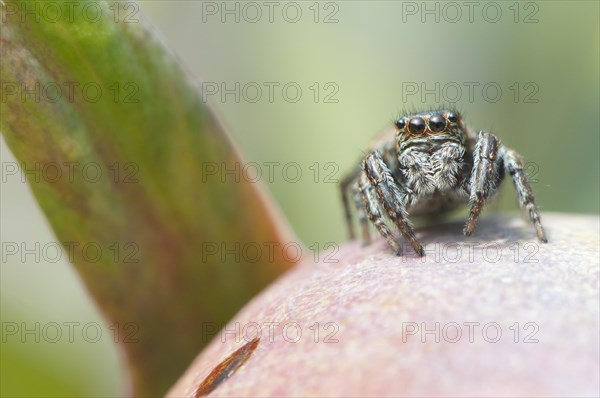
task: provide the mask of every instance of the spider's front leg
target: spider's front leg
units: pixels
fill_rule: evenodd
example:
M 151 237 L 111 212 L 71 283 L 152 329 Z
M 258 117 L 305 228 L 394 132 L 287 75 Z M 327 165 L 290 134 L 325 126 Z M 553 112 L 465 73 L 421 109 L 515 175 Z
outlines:
M 548 242 L 541 222 L 539 213 L 535 204 L 535 201 L 532 190 L 524 170 L 524 164 L 520 157 L 517 153 L 510 149 L 502 147 L 501 152 L 506 171 L 511 177 L 518 195 L 518 198 L 520 207 L 528 212 L 530 220 L 534 225 L 538 239 L 544 243 Z
M 362 173 L 359 179 L 357 187 L 358 190 L 357 203 L 360 199 L 360 204 L 368 218 L 378 231 L 386 240 L 388 244 L 397 255 L 402 255 L 402 245 L 394 238 L 393 234 L 383 220 L 383 214 L 381 214 L 380 208 L 375 189 L 371 184 L 366 174 Z M 366 240 L 363 243 L 368 244 Z
M 353 197 L 354 195 L 354 203 L 356 208 L 359 221 L 361 228 L 363 245 L 366 246 L 371 243 L 371 239 L 369 229 L 369 222 L 368 211 L 371 211 L 371 214 L 379 213 L 379 209 L 370 209 L 369 206 L 373 203 L 377 204 L 374 200 L 375 195 L 369 190 L 372 190 L 364 180 L 367 177 L 361 172 L 359 177 L 352 187 Z
M 357 169 L 343 178 L 339 186 L 340 188 L 343 206 L 344 206 L 344 214 L 348 232 L 349 236 L 351 240 L 355 238 L 355 233 L 350 206 L 348 195 L 349 193 L 349 189 L 356 181 L 362 171 L 358 167 Z
M 423 256 L 424 252 L 423 248 L 416 238 L 413 230 L 408 220 L 406 210 L 402 198 L 402 193 L 400 188 L 394 179 L 390 170 L 383 160 L 381 154 L 376 151 L 369 154 L 364 160 L 362 165 L 365 178 L 361 178 L 361 183 L 366 186 L 366 192 L 369 193 L 369 187 L 372 187 L 377 196 L 378 202 L 382 204 L 388 215 L 419 256 Z M 374 217 L 369 208 L 366 209 L 370 219 L 378 229 L 399 256 L 402 252 L 402 247 L 400 243 L 394 239 L 381 219 L 381 215 Z M 374 201 L 366 195 L 365 197 L 367 202 Z
M 473 154 L 473 167 L 469 183 L 470 198 L 469 202 L 471 206 L 469 217 L 464 230 L 465 235 L 470 236 L 474 230 L 480 214 L 485 203 L 494 193 L 501 180 L 502 174 L 502 165 L 503 159 L 499 156 L 499 152 L 501 145 L 498 138 L 492 134 L 481 131 L 478 135 Z
M 503 146 L 498 139 L 492 134 L 480 132 L 478 136 L 473 155 L 473 168 L 470 181 L 470 195 L 471 211 L 464 232 L 466 236 L 471 235 L 475 228 L 477 220 L 486 200 L 492 196 L 506 172 L 511 176 L 518 195 L 520 207 L 526 209 L 532 222 L 535 226 L 538 239 L 543 242 L 548 242 L 541 224 L 539 213 L 537 209 L 531 187 L 525 174 L 523 162 L 517 153 Z

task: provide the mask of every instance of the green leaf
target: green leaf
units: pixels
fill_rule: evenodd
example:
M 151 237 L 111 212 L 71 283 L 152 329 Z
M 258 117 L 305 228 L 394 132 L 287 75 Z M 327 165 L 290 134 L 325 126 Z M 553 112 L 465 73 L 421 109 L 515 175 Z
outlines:
M 139 12 L 129 24 L 114 16 L 115 2 L 82 1 L 75 5 L 75 12 L 53 21 L 39 17 L 40 2 L 4 1 L 1 7 L 0 128 L 27 177 L 34 195 L 90 292 L 110 322 L 118 327 L 114 334 L 126 354 L 134 395 L 163 395 L 207 341 L 206 331 L 223 325 L 246 302 L 291 265 L 280 250 L 273 250 L 273 257 L 263 255 L 257 263 L 248 256 L 231 255 L 222 249 L 287 242 L 291 236 L 285 225 L 278 223 L 274 206 L 259 185 L 211 174 L 242 161 L 212 113 L 208 110 L 197 89 Z M 73 6 L 67 1 L 58 3 L 63 10 Z M 79 12 L 87 6 L 88 14 Z

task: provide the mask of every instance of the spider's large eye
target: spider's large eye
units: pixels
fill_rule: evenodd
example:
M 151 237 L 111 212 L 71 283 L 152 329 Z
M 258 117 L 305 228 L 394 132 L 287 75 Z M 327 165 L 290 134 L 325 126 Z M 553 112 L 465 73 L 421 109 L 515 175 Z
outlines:
M 406 124 L 406 118 L 402 117 L 404 118 L 402 118 L 398 120 L 394 123 L 396 127 L 398 130 L 402 130 L 405 128 Z
M 448 120 L 452 123 L 456 123 L 458 120 L 458 114 L 454 112 L 448 112 L 446 116 Z
M 446 121 L 442 115 L 438 114 L 434 114 L 429 118 L 428 123 L 429 127 L 432 132 L 440 132 L 444 130 L 446 126 Z
M 420 117 L 415 117 L 410 120 L 408 128 L 410 133 L 413 134 L 418 135 L 422 134 L 425 130 L 426 126 L 424 119 Z

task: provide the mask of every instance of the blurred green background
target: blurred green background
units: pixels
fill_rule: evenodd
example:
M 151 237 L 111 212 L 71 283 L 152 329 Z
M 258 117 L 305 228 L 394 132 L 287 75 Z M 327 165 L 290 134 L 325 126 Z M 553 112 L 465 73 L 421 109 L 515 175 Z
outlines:
M 359 1 L 275 3 L 271 19 L 264 3 L 227 2 L 226 7 L 239 15 L 225 13 L 224 2 L 176 1 L 146 1 L 122 14 L 149 18 L 192 75 L 208 89 L 219 88 L 219 93 L 206 96 L 209 104 L 220 115 L 248 162 L 257 162 L 262 172 L 262 178 L 301 240 L 308 246 L 344 241 L 346 235 L 336 181 L 356 163 L 372 137 L 404 109 L 436 107 L 443 104 L 456 106 L 475 129 L 490 129 L 523 155 L 536 179 L 533 186 L 541 211 L 599 213 L 599 2 L 591 1 L 510 2 L 476 3 L 471 12 L 459 1 L 460 17 L 456 7 L 439 2 Z M 111 331 L 95 309 L 70 265 L 64 259 L 55 263 L 3 256 L 1 270 L 2 317 L 1 396 L 119 396 L 124 384 Z M 1 198 L 2 242 L 24 242 L 29 246 L 54 242 L 52 233 L 21 177 L 5 175 L 3 169 Z M 35 341 L 35 335 L 5 335 L 5 326 L 15 324 L 33 328 L 37 321 L 41 327 L 49 322 L 79 322 L 73 343 L 65 336 L 57 342 Z M 505 184 L 497 205 L 499 211 L 518 210 L 512 183 Z M 76 333 L 84 324 L 102 324 L 102 337 L 93 344 Z M 239 102 L 232 93 L 221 98 L 222 82 L 231 90 L 239 83 Z M 15 162 L 2 140 L 2 163 Z M 271 180 L 268 175 L 270 162 L 277 162 Z M 296 102 L 292 100 L 298 87 L 302 94 Z M 255 102 L 257 85 L 263 92 Z M 271 102 L 268 84 L 274 86 Z

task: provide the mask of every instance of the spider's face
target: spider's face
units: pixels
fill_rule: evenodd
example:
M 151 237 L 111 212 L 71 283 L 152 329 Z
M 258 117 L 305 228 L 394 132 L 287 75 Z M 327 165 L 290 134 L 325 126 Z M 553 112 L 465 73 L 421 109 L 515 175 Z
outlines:
M 438 138 L 453 136 L 459 136 L 463 134 L 463 126 L 461 116 L 457 111 L 449 110 L 440 110 L 438 111 L 431 111 L 409 115 L 405 115 L 400 118 L 394 123 L 397 130 L 397 135 L 400 140 L 409 140 L 412 138 L 434 138 L 438 135 Z

